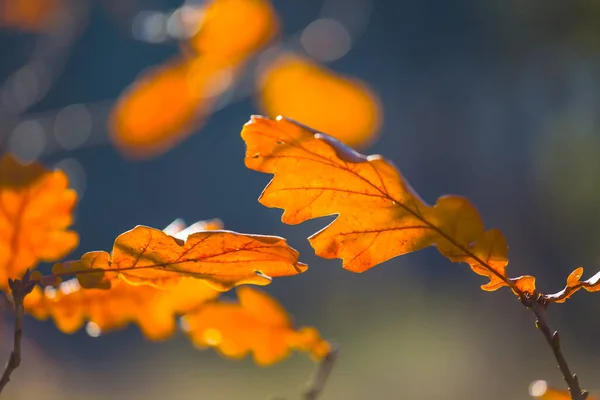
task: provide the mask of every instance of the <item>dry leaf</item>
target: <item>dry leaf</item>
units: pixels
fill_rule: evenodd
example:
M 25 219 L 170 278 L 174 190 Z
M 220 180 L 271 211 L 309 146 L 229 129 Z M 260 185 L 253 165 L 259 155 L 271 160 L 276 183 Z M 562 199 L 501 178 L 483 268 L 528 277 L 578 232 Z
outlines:
M 584 271 L 583 267 L 579 267 L 568 276 L 566 285 L 564 289 L 556 293 L 543 296 L 547 301 L 561 303 L 572 296 L 577 291 L 582 288 L 590 292 L 600 291 L 600 271 L 587 280 L 583 281 L 580 280 Z
M 260 365 L 269 365 L 277 362 L 287 357 L 291 350 L 308 351 L 314 358 L 319 360 L 326 356 L 330 349 L 329 343 L 323 340 L 313 327 L 293 328 L 291 318 L 277 301 L 260 290 L 245 286 L 237 289 L 238 303 L 222 301 L 207 303 L 196 311 L 183 316 L 183 323 L 184 329 L 196 346 L 201 347 L 211 346 L 216 348 L 224 356 L 232 358 L 241 358 L 252 351 L 255 362 Z
M 507 254 L 508 248 L 501 232 L 493 229 L 486 232 L 478 212 L 465 198 L 457 196 L 441 196 L 434 206 L 427 205 L 412 189 L 393 164 L 378 155 L 363 156 L 335 139 L 290 120 L 279 117 L 275 120 L 255 115 L 243 128 L 242 135 L 247 145 L 245 163 L 248 168 L 275 175 L 258 200 L 265 206 L 285 209 L 281 220 L 288 224 L 298 224 L 310 219 L 331 215 L 338 215 L 332 223 L 308 239 L 318 255 L 325 258 L 342 258 L 344 268 L 356 272 L 362 272 L 391 258 L 435 245 L 441 253 L 453 261 L 468 263 L 475 272 L 491 280 L 481 288 L 490 291 L 509 285 L 516 293 L 535 290 L 533 277 L 523 277 L 513 280 L 506 276 Z
M 24 166 L 7 154 L 0 161 L 0 288 L 6 289 L 8 278 L 16 279 L 21 277 L 25 270 L 35 268 L 39 261 L 55 261 L 63 257 L 77 247 L 79 238 L 76 232 L 66 230 L 73 222 L 72 214 L 77 200 L 76 192 L 68 188 L 67 176 L 61 171 L 47 171 L 39 162 Z
M 283 115 L 302 122 L 320 131 L 325 132 L 351 146 L 365 146 L 374 141 L 381 123 L 381 102 L 368 86 L 357 79 L 340 75 L 308 60 L 297 56 L 284 55 L 277 58 L 268 66 L 259 78 L 259 104 L 266 114 L 273 117 Z
M 0 27 L 16 28 L 25 31 L 33 32 L 37 33 L 46 31 L 51 27 L 58 12 L 60 12 L 65 5 L 65 0 L 0 0 Z
M 120 96 L 111 114 L 109 125 L 112 139 L 119 150 L 130 157 L 137 158 L 151 157 L 164 153 L 180 142 L 201 126 L 205 117 L 211 110 L 215 99 L 232 84 L 236 71 L 229 64 L 208 56 L 194 58 L 180 57 L 143 72 Z
M 137 324 L 146 338 L 153 340 L 162 340 L 172 336 L 176 328 L 176 316 L 192 310 L 209 300 L 216 298 L 220 293 L 199 280 L 191 278 L 180 279 L 176 285 L 168 290 L 159 289 L 149 286 L 135 286 L 122 282 L 114 282 L 109 290 L 81 288 L 76 278 L 63 282 L 56 289 L 48 287 L 44 290 L 38 287 L 24 299 L 25 311 L 38 319 L 52 318 L 60 331 L 70 334 L 80 329 L 87 320 L 88 333 L 94 336 L 123 328 L 131 323 Z
M 278 17 L 269 0 L 210 0 L 203 11 L 203 16 L 199 23 L 198 31 L 189 41 L 190 46 L 201 55 L 209 54 L 222 60 L 227 61 L 231 64 L 238 64 L 267 43 L 278 34 L 279 28 Z
M 298 262 L 298 252 L 290 247 L 282 237 L 242 234 L 225 230 L 215 231 L 204 231 L 190 234 L 185 241 L 170 236 L 160 230 L 143 226 L 138 226 L 116 237 L 111 255 L 103 251 L 87 252 L 78 261 L 56 264 L 53 269 L 54 275 L 61 276 L 75 274 L 83 287 L 90 288 L 109 288 L 112 280 L 120 278 L 133 285 L 148 285 L 168 289 L 185 277 L 193 277 L 204 281 L 217 290 L 224 291 L 241 284 L 267 285 L 273 277 L 295 275 L 303 272 L 308 268 L 305 264 Z

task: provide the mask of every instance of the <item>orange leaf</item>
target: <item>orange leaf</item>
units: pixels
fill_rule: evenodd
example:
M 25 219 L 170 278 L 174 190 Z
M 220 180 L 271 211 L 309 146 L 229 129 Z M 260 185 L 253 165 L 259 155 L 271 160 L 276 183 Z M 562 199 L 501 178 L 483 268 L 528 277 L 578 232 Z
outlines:
M 531 397 L 537 398 L 541 400 L 571 400 L 572 398 L 567 390 L 559 390 L 552 388 L 548 387 L 547 382 L 542 380 L 538 380 L 531 383 L 529 389 L 529 393 Z M 597 400 L 597 397 L 588 396 L 586 400 Z
M 201 125 L 206 114 L 210 112 L 214 101 L 232 82 L 235 71 L 229 64 L 217 60 L 213 57 L 206 56 L 193 58 L 178 58 L 144 72 L 122 93 L 111 114 L 109 123 L 112 139 L 120 151 L 133 158 L 142 158 L 155 156 L 165 152 L 180 142 Z
M 120 278 L 133 285 L 147 285 L 164 288 L 177 284 L 184 277 L 192 277 L 202 280 L 219 291 L 225 291 L 237 285 L 248 284 L 266 285 L 275 277 L 294 275 L 304 272 L 307 268 L 305 264 L 298 262 L 298 252 L 287 245 L 285 239 L 273 236 L 251 235 L 222 230 L 216 231 L 203 231 L 190 234 L 185 241 L 173 237 L 157 229 L 143 226 L 138 226 L 116 237 L 111 255 L 103 251 L 88 252 L 82 256 L 80 260 L 66 263 L 56 264 L 53 269 L 53 274 L 61 276 L 75 273 L 82 286 L 89 288 L 109 288 L 112 280 Z
M 351 146 L 366 146 L 374 140 L 381 123 L 381 108 L 380 101 L 367 85 L 357 79 L 339 75 L 317 64 L 296 56 L 285 55 L 277 58 L 262 74 L 259 79 L 259 105 L 270 116 L 284 115 L 304 123 L 320 131 L 325 132 Z
M 316 359 L 321 359 L 326 356 L 330 349 L 330 344 L 322 339 L 316 329 L 309 327 L 294 329 L 290 317 L 277 301 L 260 290 L 245 286 L 237 289 L 238 303 L 223 301 L 208 303 L 197 310 L 183 317 L 184 329 L 196 346 L 201 347 L 212 346 L 225 356 L 232 358 L 243 358 L 247 353 L 252 352 L 256 363 L 262 365 L 269 365 L 277 362 L 287 357 L 291 350 L 296 350 L 308 352 Z
M 76 232 L 66 230 L 73 222 L 72 213 L 77 200 L 75 191 L 69 189 L 66 175 L 61 171 L 47 171 L 39 162 L 25 166 L 21 165 L 12 156 L 6 155 L 0 161 L 0 289 L 6 289 L 8 278 L 16 279 L 21 277 L 25 270 L 35 268 L 39 261 L 56 261 L 70 252 L 78 245 L 79 238 Z
M 585 289 L 589 292 L 593 292 L 600 291 L 600 271 L 586 281 L 580 281 L 584 271 L 583 267 L 579 267 L 568 276 L 566 285 L 564 289 L 556 293 L 548 295 L 544 295 L 544 299 L 551 302 L 561 303 L 565 301 L 581 288 Z
M 114 282 L 111 288 L 107 290 L 81 288 L 76 278 L 60 284 L 57 289 L 49 287 L 44 291 L 38 287 L 24 299 L 25 310 L 38 319 L 53 318 L 59 330 L 69 334 L 79 330 L 87 319 L 87 331 L 93 336 L 125 327 L 130 323 L 136 323 L 149 340 L 164 340 L 174 333 L 176 326 L 175 317 L 196 308 L 203 303 L 217 297 L 220 293 L 199 280 L 188 278 L 180 280 L 172 289 L 163 290 L 148 286 L 133 286 L 123 282 Z
M 226 60 L 232 64 L 237 64 L 270 41 L 279 31 L 278 16 L 268 0 L 211 0 L 204 10 L 203 17 L 199 22 L 199 30 L 189 41 L 190 46 L 201 55 L 209 54 L 222 60 Z
M 416 194 L 394 166 L 379 155 L 363 156 L 335 139 L 290 120 L 279 117 L 275 120 L 255 115 L 244 127 L 241 134 L 247 145 L 245 163 L 250 169 L 273 174 L 273 178 L 258 200 L 265 206 L 285 209 L 281 220 L 288 224 L 297 224 L 313 218 L 337 214 L 337 218 L 329 225 L 308 239 L 318 255 L 325 258 L 342 258 L 344 268 L 356 272 L 363 272 L 391 258 L 435 245 L 442 254 L 453 261 L 468 263 L 475 272 L 491 280 L 481 288 L 490 291 L 509 285 L 517 294 L 525 288 L 534 289 L 532 277 L 523 277 L 513 280 L 506 276 L 507 254 L 508 248 L 501 232 L 493 229 L 486 232 L 478 212 L 465 198 L 457 196 L 441 196 L 434 206 L 429 206 Z
M 45 32 L 51 25 L 58 12 L 65 6 L 64 0 L 2 0 L 0 3 L 0 27 L 10 27 L 32 32 Z

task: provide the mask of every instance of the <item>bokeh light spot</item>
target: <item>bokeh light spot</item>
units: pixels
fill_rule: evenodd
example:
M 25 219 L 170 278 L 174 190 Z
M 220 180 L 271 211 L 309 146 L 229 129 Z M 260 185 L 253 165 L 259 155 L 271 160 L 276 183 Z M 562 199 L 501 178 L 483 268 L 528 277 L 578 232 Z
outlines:
M 55 139 L 61 147 L 67 150 L 72 150 L 84 144 L 90 136 L 92 129 L 92 117 L 88 108 L 82 104 L 73 104 L 62 109 L 56 116 L 53 127 Z
M 336 60 L 344 56 L 351 49 L 351 38 L 346 28 L 339 22 L 330 18 L 322 18 L 314 21 L 305 28 L 302 33 L 300 39 L 301 44 L 308 55 L 320 61 L 327 62 Z
M 535 397 L 539 397 L 543 395 L 547 390 L 547 382 L 543 380 L 538 380 L 532 382 L 529 387 L 529 392 L 530 396 Z
M 46 147 L 47 143 L 44 129 L 38 121 L 34 120 L 27 120 L 18 124 L 13 131 L 8 141 L 8 148 L 23 164 L 28 164 L 36 160 L 42 154 Z
M 155 11 L 140 11 L 134 18 L 132 22 L 132 34 L 136 39 L 152 43 L 160 43 L 167 39 L 167 15 L 161 12 Z

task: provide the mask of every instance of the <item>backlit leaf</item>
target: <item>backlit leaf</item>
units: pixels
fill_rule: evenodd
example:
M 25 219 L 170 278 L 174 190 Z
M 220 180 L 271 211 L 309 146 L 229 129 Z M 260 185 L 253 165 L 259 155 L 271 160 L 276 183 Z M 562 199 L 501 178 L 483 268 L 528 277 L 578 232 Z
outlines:
M 351 146 L 365 146 L 374 140 L 381 122 L 381 102 L 367 85 L 357 79 L 340 75 L 308 60 L 297 56 L 284 55 L 277 58 L 268 66 L 259 78 L 259 104 L 266 114 L 272 117 L 283 115 L 302 122 L 320 131 L 325 132 Z
M 242 136 L 247 145 L 245 163 L 248 168 L 275 175 L 258 200 L 265 206 L 285 209 L 281 220 L 288 224 L 297 224 L 310 219 L 331 215 L 338 215 L 332 223 L 308 239 L 318 255 L 325 258 L 342 258 L 344 268 L 356 272 L 363 272 L 391 258 L 435 245 L 441 253 L 453 261 L 468 263 L 474 271 L 491 280 L 481 288 L 490 291 L 509 285 L 519 296 L 525 291 L 533 293 L 535 287 L 533 277 L 508 278 L 506 271 L 508 247 L 502 233 L 495 229 L 485 231 L 482 221 L 477 211 L 465 198 L 457 196 L 441 196 L 434 206 L 427 205 L 413 190 L 392 163 L 377 155 L 363 156 L 335 139 L 290 120 L 279 117 L 275 120 L 255 115 L 242 129 Z
M 217 302 L 207 303 L 196 311 L 183 316 L 184 329 L 197 347 L 214 347 L 224 356 L 232 358 L 241 358 L 251 352 L 256 363 L 262 365 L 269 365 L 277 362 L 287 357 L 292 349 L 310 353 L 315 359 L 319 360 L 326 356 L 330 349 L 329 343 L 323 340 L 315 329 L 311 327 L 294 328 L 290 317 L 280 304 L 274 299 L 258 289 L 245 286 L 237 289 L 238 303 L 221 300 Z
M 67 176 L 61 171 L 48 171 L 39 162 L 24 166 L 7 154 L 0 161 L 0 289 L 6 289 L 8 278 L 16 279 L 21 277 L 25 270 L 35 268 L 39 261 L 56 261 L 70 252 L 78 245 L 79 238 L 76 232 L 66 230 L 73 222 L 72 213 L 77 200 L 76 192 L 68 188 Z
M 108 290 L 82 288 L 76 278 L 62 283 L 56 289 L 48 287 L 44 290 L 38 287 L 24 299 L 25 311 L 38 319 L 52 318 L 60 331 L 70 334 L 80 329 L 87 320 L 88 333 L 94 336 L 123 328 L 131 323 L 137 324 L 147 339 L 154 340 L 163 340 L 175 333 L 176 325 L 175 317 L 196 308 L 206 301 L 216 298 L 220 293 L 199 280 L 191 278 L 186 278 L 178 281 L 175 286 L 167 290 L 159 289 L 149 286 L 134 286 L 116 280 Z
M 266 285 L 275 277 L 294 275 L 304 272 L 307 268 L 305 264 L 298 262 L 298 252 L 288 246 L 284 238 L 272 236 L 242 234 L 226 230 L 196 232 L 189 235 L 185 241 L 170 236 L 160 230 L 144 226 L 138 226 L 116 237 L 111 254 L 103 251 L 87 252 L 78 261 L 56 264 L 53 268 L 53 273 L 60 276 L 75 274 L 83 287 L 90 288 L 108 288 L 113 280 L 120 278 L 133 285 L 147 285 L 164 288 L 169 288 L 177 284 L 183 277 L 190 277 L 202 280 L 218 290 L 225 291 L 237 285 L 244 284 Z
M 564 289 L 556 293 L 548 295 L 544 295 L 545 299 L 552 302 L 561 303 L 573 295 L 577 291 L 582 288 L 590 292 L 600 291 L 600 271 L 587 280 L 583 281 L 580 280 L 583 274 L 584 269 L 580 266 L 568 276 L 566 285 Z
M 192 48 L 201 55 L 209 54 L 222 60 L 235 64 L 243 60 L 270 41 L 279 31 L 278 17 L 269 0 L 210 0 L 203 11 L 203 16 L 199 22 L 198 32 L 190 39 L 189 43 Z
M 202 125 L 205 115 L 209 113 L 215 100 L 232 82 L 235 71 L 230 65 L 208 55 L 194 58 L 184 57 L 176 58 L 166 63 L 143 72 L 121 95 L 112 111 L 109 123 L 112 139 L 120 151 L 133 158 L 140 158 L 156 156 L 165 152 L 177 144 Z
M 0 3 L 0 27 L 5 27 L 16 28 L 20 30 L 34 32 L 43 32 L 52 26 L 55 17 L 65 5 L 65 0 L 2 0 Z

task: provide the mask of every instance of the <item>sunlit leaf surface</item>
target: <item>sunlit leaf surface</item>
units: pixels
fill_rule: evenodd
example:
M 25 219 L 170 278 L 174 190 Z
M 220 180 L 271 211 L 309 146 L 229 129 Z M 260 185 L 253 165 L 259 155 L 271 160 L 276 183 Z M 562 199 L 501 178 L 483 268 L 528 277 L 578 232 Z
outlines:
M 56 264 L 53 268 L 53 274 L 60 276 L 75 274 L 83 287 L 90 288 L 109 288 L 115 279 L 120 279 L 134 285 L 147 285 L 163 288 L 170 288 L 184 278 L 189 277 L 199 279 L 220 291 L 225 291 L 237 285 L 248 284 L 266 285 L 270 283 L 272 277 L 295 275 L 303 272 L 307 269 L 306 265 L 298 261 L 298 252 L 291 248 L 282 237 L 242 234 L 226 230 L 196 232 L 188 235 L 185 241 L 169 235 L 160 230 L 144 226 L 138 226 L 120 235 L 115 240 L 112 252 L 96 251 L 85 253 L 78 261 Z
M 245 163 L 248 168 L 275 175 L 258 200 L 265 206 L 285 209 L 281 221 L 290 224 L 298 224 L 310 219 L 331 215 L 338 215 L 332 223 L 308 239 L 318 255 L 325 258 L 342 258 L 344 268 L 356 272 L 363 272 L 391 258 L 433 246 L 452 261 L 467 263 L 477 273 L 490 279 L 481 289 L 490 291 L 509 285 L 518 295 L 535 290 L 533 277 L 508 278 L 506 271 L 508 247 L 502 233 L 495 229 L 486 231 L 478 212 L 468 200 L 459 196 L 441 196 L 433 207 L 426 204 L 413 190 L 394 165 L 379 155 L 363 156 L 335 139 L 292 121 L 279 117 L 275 120 L 255 115 L 243 128 L 242 136 L 247 145 Z

